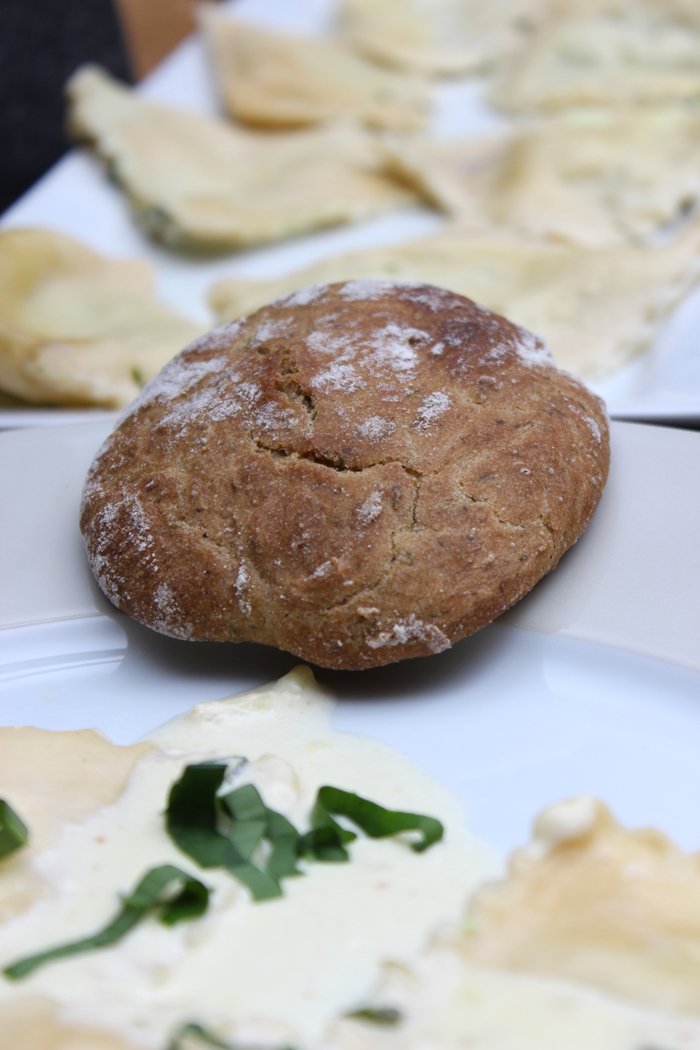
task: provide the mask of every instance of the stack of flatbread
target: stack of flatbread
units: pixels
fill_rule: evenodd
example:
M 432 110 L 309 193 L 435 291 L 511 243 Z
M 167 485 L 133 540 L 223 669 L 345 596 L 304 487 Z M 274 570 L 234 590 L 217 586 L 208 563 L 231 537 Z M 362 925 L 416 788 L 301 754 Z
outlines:
M 460 139 L 437 139 L 423 131 L 385 122 L 380 144 L 386 172 L 446 215 L 445 230 L 419 242 L 353 253 L 269 282 L 221 281 L 212 289 L 210 301 L 219 319 L 231 319 L 273 297 L 312 282 L 374 276 L 433 281 L 473 297 L 535 329 L 547 339 L 559 364 L 588 377 L 611 373 L 652 342 L 665 315 L 697 281 L 700 232 L 696 218 L 700 187 L 700 98 L 700 7 L 686 0 L 564 0 L 500 0 L 488 5 L 472 0 L 340 0 L 342 42 L 383 72 L 425 78 L 480 73 L 489 105 L 505 116 L 497 133 Z M 262 69 L 250 75 L 242 53 L 250 32 L 218 15 L 207 26 L 229 111 L 243 120 L 272 107 L 274 75 Z M 294 65 L 300 79 L 304 63 L 299 41 L 290 41 L 285 73 Z M 267 53 L 272 54 L 271 36 L 263 34 Z
M 189 253 L 238 251 L 420 203 L 444 215 L 444 229 L 427 239 L 338 256 L 273 281 L 223 280 L 214 285 L 209 301 L 218 320 L 234 319 L 277 295 L 327 280 L 374 277 L 431 281 L 468 295 L 538 331 L 547 340 L 558 363 L 584 376 L 605 376 L 652 343 L 664 316 L 698 280 L 700 173 L 700 6 L 693 0 L 366 0 L 337 0 L 335 36 L 302 37 L 245 22 L 212 5 L 201 10 L 201 27 L 223 113 L 215 118 L 154 103 L 92 66 L 76 72 L 67 87 L 69 128 L 100 157 L 149 237 Z M 20 277 L 8 277 L 19 250 L 15 241 L 0 242 L 0 297 L 16 279 L 24 290 L 8 312 L 0 350 L 0 389 L 15 396 L 44 402 L 124 404 L 162 360 L 186 342 L 194 327 L 153 302 L 144 267 L 99 260 L 80 246 L 50 250 L 36 230 L 29 238 L 37 260 L 17 263 Z M 431 106 L 439 95 L 436 79 L 478 76 L 488 106 L 501 117 L 497 132 L 460 139 L 437 138 L 429 133 Z M 121 307 L 127 283 L 139 306 L 129 312 L 143 338 L 124 334 Z M 47 254 L 64 259 L 62 276 L 44 261 Z M 98 352 L 105 367 L 99 379 L 90 363 Z M 70 289 L 84 288 L 80 308 Z

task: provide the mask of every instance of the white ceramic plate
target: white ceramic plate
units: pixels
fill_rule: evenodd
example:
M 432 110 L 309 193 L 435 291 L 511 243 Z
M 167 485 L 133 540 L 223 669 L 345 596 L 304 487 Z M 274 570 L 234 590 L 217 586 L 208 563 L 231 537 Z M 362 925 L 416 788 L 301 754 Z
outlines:
M 439 228 L 444 220 L 426 209 L 415 208 L 367 222 L 213 260 L 200 260 L 175 255 L 150 243 L 135 226 L 119 191 L 107 182 L 99 165 L 81 151 L 68 155 L 2 217 L 2 225 L 46 225 L 76 237 L 110 256 L 146 256 L 156 265 L 162 299 L 205 323 L 212 320 L 204 302 L 207 288 L 222 276 L 270 277 L 305 266 L 318 259 L 356 248 L 411 239 Z M 651 350 L 606 380 L 592 385 L 606 400 L 612 417 L 700 425 L 700 356 L 696 351 L 696 334 L 700 318 L 700 291 L 689 297 L 664 326 Z M 141 87 L 149 96 L 194 110 L 217 113 L 217 104 L 201 40 L 186 41 Z M 237 0 L 231 7 L 238 16 L 299 32 L 331 32 L 333 0 L 308 0 L 293 4 L 285 0 Z M 494 125 L 494 119 L 481 104 L 475 82 L 455 80 L 438 84 L 433 131 L 440 136 L 474 133 Z M 0 427 L 41 426 L 75 422 L 75 410 L 0 407 Z
M 613 467 L 608 487 L 590 529 L 554 572 L 505 618 L 441 655 L 359 674 L 318 671 L 318 678 L 338 697 L 336 725 L 380 738 L 418 761 L 463 798 L 471 828 L 505 851 L 525 840 L 534 812 L 561 798 L 586 791 L 603 797 L 625 823 L 661 826 L 686 848 L 699 848 L 695 799 L 700 793 L 700 645 L 700 551 L 700 496 L 691 481 L 700 477 L 700 434 L 621 423 L 613 425 Z M 63 729 L 95 725 L 117 742 L 128 742 L 199 701 L 223 697 L 274 679 L 294 665 L 294 658 L 264 647 L 184 643 L 158 636 L 116 612 L 97 592 L 85 564 L 76 519 L 84 471 L 108 428 L 104 423 L 0 434 L 0 473 L 12 498 L 6 501 L 0 524 L 0 722 Z

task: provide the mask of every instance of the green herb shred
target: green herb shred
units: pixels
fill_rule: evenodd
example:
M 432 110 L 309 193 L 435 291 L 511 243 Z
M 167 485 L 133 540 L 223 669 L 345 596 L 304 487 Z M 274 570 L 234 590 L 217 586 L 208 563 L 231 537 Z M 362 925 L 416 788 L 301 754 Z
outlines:
M 199 1023 L 190 1022 L 184 1024 L 176 1033 L 169 1044 L 167 1050 L 184 1050 L 189 1043 L 198 1043 L 204 1046 L 215 1048 L 215 1050 L 253 1050 L 252 1047 L 224 1040 L 215 1035 Z M 277 1050 L 294 1050 L 290 1047 L 281 1047 Z
M 346 817 L 371 838 L 384 838 L 407 832 L 419 832 L 420 839 L 410 845 L 413 850 L 419 852 L 426 850 L 442 839 L 444 832 L 442 823 L 433 817 L 402 811 L 393 811 L 353 793 L 329 786 L 319 788 L 311 819 L 312 829 L 304 838 L 304 848 L 321 860 L 335 859 L 342 860 L 348 859 L 346 844 L 358 837 L 336 821 L 333 815 Z
M 211 761 L 187 766 L 171 789 L 165 816 L 167 831 L 179 848 L 203 867 L 222 867 L 247 886 L 254 900 L 264 900 L 280 896 L 282 879 L 302 874 L 297 864 L 302 857 L 325 862 L 346 862 L 350 857 L 347 847 L 358 835 L 337 821 L 335 816 L 347 818 L 369 837 L 383 838 L 414 831 L 420 836 L 410 847 L 419 852 L 427 849 L 442 838 L 445 829 L 437 819 L 419 814 L 389 810 L 356 794 L 329 786 L 319 788 L 311 816 L 311 829 L 302 835 L 286 817 L 266 806 L 255 786 L 247 784 L 225 794 L 220 794 L 227 767 L 225 763 Z M 260 847 L 264 843 L 268 846 L 266 857 L 260 860 Z
M 400 1024 L 403 1018 L 401 1013 L 398 1009 L 388 1006 L 365 1006 L 348 1013 L 345 1016 L 350 1019 L 371 1023 L 376 1025 L 389 1027 Z
M 249 860 L 257 845 L 267 833 L 266 818 L 256 816 L 252 819 L 236 820 L 236 791 L 224 796 L 218 795 L 227 768 L 225 763 L 206 762 L 187 766 L 179 779 L 171 789 L 166 810 L 166 829 L 177 846 L 204 868 L 220 867 L 226 869 L 247 887 L 256 901 L 278 897 L 282 893 L 278 880 Z M 225 826 L 228 814 L 230 827 Z
M 201 916 L 208 907 L 209 890 L 202 882 L 175 866 L 167 864 L 152 869 L 143 876 L 132 893 L 124 898 L 121 910 L 107 926 L 93 935 L 28 956 L 4 968 L 3 973 L 12 980 L 21 979 L 48 962 L 112 945 L 118 941 L 150 913 L 155 913 L 162 923 L 169 925 Z M 174 882 L 179 887 L 174 895 L 168 891 Z
M 6 857 L 25 845 L 29 838 L 29 831 L 23 821 L 6 800 L 0 798 L 0 859 Z

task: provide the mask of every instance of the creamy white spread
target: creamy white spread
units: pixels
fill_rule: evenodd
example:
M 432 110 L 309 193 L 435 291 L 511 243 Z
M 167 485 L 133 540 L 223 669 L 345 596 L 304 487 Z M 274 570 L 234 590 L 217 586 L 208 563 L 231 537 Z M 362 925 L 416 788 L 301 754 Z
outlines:
M 367 996 L 384 960 L 416 958 L 436 924 L 459 912 L 467 892 L 496 867 L 492 853 L 467 833 L 460 805 L 441 787 L 404 758 L 375 740 L 334 732 L 329 725 L 330 702 L 315 686 L 310 671 L 298 670 L 272 687 L 230 700 L 204 704 L 153 734 L 154 750 L 139 760 L 118 800 L 65 827 L 53 845 L 34 858 L 33 865 L 43 881 L 44 893 L 0 929 L 1 964 L 99 930 L 117 913 L 120 893 L 129 892 L 148 868 L 170 862 L 196 875 L 214 890 L 205 916 L 169 928 L 149 918 L 113 947 L 54 962 L 15 984 L 0 978 L 0 1007 L 23 996 L 43 996 L 57 1004 L 63 1022 L 113 1030 L 135 1046 L 162 1048 L 180 1022 L 197 1020 L 223 1035 L 272 1033 L 309 1044 L 339 1012 Z M 412 852 L 406 841 L 360 838 L 352 844 L 349 864 L 309 863 L 306 876 L 285 880 L 283 898 L 255 903 L 232 876 L 216 868 L 204 871 L 177 849 L 165 832 L 163 815 L 168 793 L 184 765 L 215 756 L 246 756 L 242 777 L 257 786 L 266 803 L 305 830 L 318 786 L 328 784 L 354 791 L 389 808 L 416 811 L 438 817 L 446 826 L 445 840 L 423 853 Z
M 146 746 L 120 750 L 89 733 L 63 734 L 61 746 L 43 730 L 0 731 L 0 793 L 32 814 L 33 844 L 0 863 L 0 965 L 101 930 L 119 909 L 119 895 L 131 891 L 147 869 L 170 862 L 201 879 L 213 890 L 206 915 L 168 928 L 150 916 L 114 946 L 50 963 L 15 983 L 0 977 L 0 1030 L 15 1050 L 75 1050 L 76 1045 L 94 1050 L 165 1050 L 181 1024 L 192 1021 L 239 1045 L 312 1050 L 700 1050 L 700 1019 L 695 1011 L 700 927 L 700 858 L 682 852 L 656 831 L 628 832 L 595 798 L 572 799 L 545 812 L 537 819 L 532 845 L 514 855 L 506 878 L 492 882 L 498 866 L 489 848 L 468 834 L 460 804 L 417 767 L 376 740 L 335 732 L 330 725 L 331 704 L 303 668 L 269 688 L 200 706 L 154 733 Z M 169 791 L 185 765 L 215 757 L 228 761 L 227 787 L 255 784 L 266 803 L 305 831 L 319 785 L 349 789 L 386 807 L 437 816 L 447 828 L 444 840 L 422 854 L 411 850 L 405 838 L 353 841 L 350 863 L 301 862 L 306 874 L 283 881 L 283 897 L 258 903 L 227 871 L 202 868 L 178 850 L 165 831 L 163 815 Z M 383 1026 L 347 1015 L 359 1007 L 395 1009 L 398 1023 Z

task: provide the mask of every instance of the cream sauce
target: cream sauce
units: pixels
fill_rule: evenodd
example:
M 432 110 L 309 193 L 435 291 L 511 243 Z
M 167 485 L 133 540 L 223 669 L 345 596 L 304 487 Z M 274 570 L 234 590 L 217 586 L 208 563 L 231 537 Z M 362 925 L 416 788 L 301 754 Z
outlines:
M 205 704 L 153 734 L 154 749 L 139 758 L 118 800 L 64 826 L 58 840 L 32 859 L 45 891 L 4 925 L 0 933 L 1 964 L 102 929 L 118 909 L 118 894 L 129 891 L 148 868 L 168 861 L 194 873 L 213 889 L 209 910 L 203 918 L 168 928 L 149 918 L 114 947 L 54 962 L 15 984 L 0 978 L 0 1008 L 23 997 L 43 997 L 58 1005 L 62 1023 L 107 1029 L 135 1046 L 161 1048 L 181 1022 L 196 1020 L 223 1035 L 269 1036 L 307 1042 L 316 1039 L 337 1013 L 367 996 L 383 960 L 416 958 L 436 924 L 458 913 L 469 890 L 496 868 L 491 852 L 466 832 L 460 805 L 440 786 L 405 759 L 375 740 L 334 732 L 329 725 L 330 701 L 315 687 L 311 673 L 300 668 L 270 688 L 225 701 Z M 420 855 L 400 841 L 357 839 L 350 864 L 309 864 L 307 876 L 285 881 L 283 899 L 253 904 L 245 890 L 226 872 L 200 869 L 176 848 L 165 833 L 162 815 L 169 789 L 185 764 L 214 756 L 244 756 L 250 760 L 243 776 L 258 787 L 266 802 L 305 830 L 317 788 L 325 783 L 353 790 L 388 807 L 422 812 L 441 818 L 447 829 L 444 841 Z M 79 739 L 73 761 L 79 761 Z
M 33 844 L 0 865 L 0 899 L 6 891 L 0 939 L 0 965 L 101 929 L 117 911 L 119 894 L 131 889 L 148 868 L 170 861 L 200 877 L 214 891 L 206 916 L 168 929 L 149 918 L 114 947 L 55 962 L 16 984 L 0 978 L 0 1025 L 16 1050 L 163 1050 L 182 1022 L 197 1021 L 219 1036 L 262 1046 L 293 1045 L 303 1050 L 589 1050 L 700 1050 L 700 1018 L 682 1013 L 695 1003 L 694 929 L 698 857 L 683 853 L 656 831 L 627 832 L 594 798 L 573 799 L 545 812 L 537 820 L 533 842 L 513 857 L 507 878 L 474 891 L 497 872 L 491 850 L 466 832 L 460 804 L 417 767 L 375 740 L 335 732 L 330 725 L 331 703 L 303 668 L 270 687 L 222 702 L 204 704 L 152 734 L 149 744 L 119 749 L 88 733 L 52 735 L 39 730 L 0 731 L 0 794 L 14 800 L 35 830 Z M 216 756 L 249 761 L 232 771 L 231 784 L 255 783 L 268 804 L 305 829 L 318 786 L 330 782 L 388 806 L 436 815 L 447 826 L 445 841 L 418 855 L 404 841 L 357 839 L 350 864 L 308 863 L 306 876 L 285 881 L 283 899 L 253 904 L 244 888 L 223 871 L 203 870 L 177 850 L 164 831 L 163 812 L 169 790 L 185 764 Z M 349 1019 L 346 1012 L 364 1005 L 396 1007 L 402 1023 L 388 1027 Z M 471 894 L 467 925 L 454 926 Z M 688 965 L 669 968 L 677 953 Z M 630 912 L 631 886 L 640 907 Z M 27 892 L 15 893 L 20 878 Z
M 401 1012 L 402 1023 L 390 1028 L 349 1020 L 340 1021 L 322 1050 L 465 1050 L 594 1050 L 688 1050 L 700 1049 L 700 1023 L 695 1019 L 677 1017 L 636 1007 L 564 981 L 478 970 L 465 961 L 455 942 L 433 947 L 413 969 L 393 968 L 371 998 L 373 1005 L 392 1006 Z

